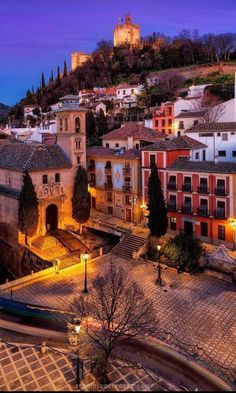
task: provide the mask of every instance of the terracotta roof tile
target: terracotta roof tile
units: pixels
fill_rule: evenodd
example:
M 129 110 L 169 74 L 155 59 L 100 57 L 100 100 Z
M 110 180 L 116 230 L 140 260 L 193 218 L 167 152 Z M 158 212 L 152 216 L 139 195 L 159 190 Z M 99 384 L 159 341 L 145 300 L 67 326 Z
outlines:
M 207 110 L 204 110 L 200 111 L 186 111 L 182 112 L 178 115 L 174 118 L 176 119 L 183 118 L 194 118 L 203 117 L 205 115 L 206 111 Z
M 184 132 L 207 132 L 212 131 L 210 132 L 229 131 L 236 131 L 236 122 L 223 122 L 219 123 L 204 123 L 198 124 L 193 126 Z
M 88 148 L 87 149 L 87 157 L 92 156 L 102 157 L 106 157 L 118 159 L 141 159 L 141 152 L 140 150 L 132 149 L 127 150 L 119 149 L 114 149 L 102 147 L 90 147 Z
M 185 135 L 173 139 L 167 140 L 161 140 L 149 146 L 145 147 L 140 150 L 145 151 L 163 151 L 178 150 L 182 149 L 184 150 L 188 150 L 205 148 L 208 146 L 204 144 Z
M 160 132 L 147 127 L 139 123 L 134 122 L 130 122 L 130 123 L 116 130 L 110 132 L 102 137 L 102 139 L 106 140 L 111 139 L 126 139 L 133 136 L 135 139 L 139 139 L 151 141 L 156 141 L 161 138 L 165 139 L 166 135 Z
M 218 163 L 207 161 L 190 161 L 190 157 L 178 157 L 172 164 L 168 169 L 179 171 L 199 172 L 210 173 L 236 173 L 236 163 L 234 162 L 218 162 Z

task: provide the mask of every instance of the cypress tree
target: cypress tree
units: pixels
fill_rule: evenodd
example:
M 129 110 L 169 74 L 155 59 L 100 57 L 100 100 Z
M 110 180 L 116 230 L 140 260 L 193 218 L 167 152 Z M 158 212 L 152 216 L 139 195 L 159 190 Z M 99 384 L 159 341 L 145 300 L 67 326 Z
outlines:
M 86 169 L 79 165 L 77 171 L 75 178 L 73 193 L 72 200 L 72 216 L 77 222 L 81 224 L 81 233 L 82 231 L 82 224 L 86 222 L 89 219 L 90 215 L 91 202 L 90 198 L 90 194 L 88 190 L 88 181 Z
M 57 74 L 56 83 L 59 85 L 61 83 L 60 68 L 58 65 L 57 70 Z
M 54 77 L 52 69 L 51 71 L 50 80 L 49 78 L 50 83 L 53 83 L 54 81 Z
M 148 218 L 148 225 L 150 232 L 151 237 L 159 238 L 165 235 L 167 231 L 168 225 L 168 220 L 167 209 L 163 194 L 161 187 L 161 182 L 158 174 L 157 165 L 151 168 L 151 173 L 149 178 L 148 187 L 148 209 L 149 213 Z
M 44 75 L 43 71 L 42 73 L 41 80 L 41 87 L 43 90 L 46 86 Z
M 98 125 L 97 129 L 98 133 L 98 136 L 101 136 L 107 133 L 108 131 L 107 119 L 105 115 L 103 110 L 101 109 L 100 108 L 98 120 Z
M 35 189 L 28 171 L 23 172 L 23 185 L 20 194 L 19 198 L 18 221 L 18 227 L 21 232 L 25 234 L 25 244 L 28 244 L 28 236 L 32 236 L 36 232 L 37 228 L 39 215 L 38 206 L 39 202 L 36 194 Z
M 96 133 L 96 125 L 94 116 L 92 111 L 90 109 L 86 114 L 86 134 L 88 138 L 89 138 L 95 135 Z
M 67 64 L 65 59 L 64 64 L 64 68 L 63 77 L 67 77 L 68 75 Z

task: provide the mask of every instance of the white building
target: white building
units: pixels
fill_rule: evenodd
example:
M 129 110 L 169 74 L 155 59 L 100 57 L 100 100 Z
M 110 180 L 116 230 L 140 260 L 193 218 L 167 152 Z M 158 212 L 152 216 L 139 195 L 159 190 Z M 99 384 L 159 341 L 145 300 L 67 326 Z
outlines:
M 149 87 L 153 86 L 158 85 L 159 81 L 159 76 L 158 78 L 157 73 L 151 73 L 147 75 L 146 80 L 148 87 Z
M 38 116 L 33 113 L 34 109 L 39 109 L 40 113 L 41 112 L 41 108 L 36 105 L 27 105 L 29 106 L 25 106 L 24 109 L 24 118 L 26 121 L 27 116 L 37 117 Z
M 121 84 L 123 85 L 119 85 L 116 89 L 116 98 L 119 99 L 123 99 L 129 97 L 135 98 L 136 97 L 140 94 L 143 88 L 143 85 L 135 85 Z

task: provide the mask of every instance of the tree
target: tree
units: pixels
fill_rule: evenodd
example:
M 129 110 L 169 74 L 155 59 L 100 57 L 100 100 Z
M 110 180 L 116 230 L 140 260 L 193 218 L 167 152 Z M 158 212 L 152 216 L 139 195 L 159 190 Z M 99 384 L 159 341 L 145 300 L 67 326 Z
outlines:
M 86 114 L 86 134 L 88 139 L 89 139 L 96 134 L 96 125 L 94 116 L 92 111 L 90 109 Z
M 67 64 L 65 59 L 64 64 L 64 66 L 63 77 L 67 77 L 68 75 Z
M 21 232 L 25 234 L 25 244 L 28 245 L 28 236 L 32 236 L 37 230 L 39 214 L 38 207 L 39 202 L 36 194 L 35 189 L 28 171 L 23 172 L 23 185 L 20 193 L 19 200 L 18 219 L 19 217 L 18 227 Z
M 107 370 L 108 362 L 115 349 L 123 346 L 128 341 L 133 338 L 142 338 L 146 335 L 154 335 L 158 327 L 158 322 L 155 313 L 152 301 L 145 297 L 144 292 L 132 278 L 129 272 L 121 267 L 113 264 L 111 261 L 106 271 L 94 279 L 92 283 L 92 289 L 89 295 L 76 298 L 72 308 L 81 316 L 82 322 L 82 326 L 81 333 L 85 335 L 81 337 L 82 352 L 89 355 L 93 354 L 94 359 L 97 359 L 97 373 L 101 383 L 107 383 Z
M 51 69 L 51 73 L 49 81 L 51 83 L 55 82 L 54 81 L 54 77 L 53 72 Z
M 81 233 L 82 231 L 82 224 L 86 222 L 89 219 L 90 215 L 91 202 L 90 198 L 90 194 L 88 190 L 88 182 L 86 170 L 80 165 L 79 164 L 77 171 L 75 179 L 72 200 L 72 216 L 77 222 L 81 224 L 80 231 Z
M 164 255 L 176 264 L 179 273 L 185 271 L 190 272 L 194 270 L 198 265 L 198 260 L 202 255 L 204 251 L 201 240 L 193 235 L 191 234 L 187 234 L 182 231 L 173 238 L 168 239 L 167 243 L 164 250 Z
M 61 81 L 60 68 L 58 65 L 57 70 L 57 76 L 56 81 L 57 85 L 60 85 L 61 83 Z
M 148 218 L 148 227 L 150 231 L 150 235 L 153 241 L 151 247 L 156 249 L 156 238 L 158 239 L 166 234 L 168 226 L 168 220 L 167 209 L 162 190 L 161 186 L 161 182 L 158 173 L 157 167 L 156 165 L 151 168 L 151 173 L 149 178 L 148 187 L 148 205 L 147 203 L 149 213 Z
M 100 108 L 98 119 L 98 126 L 97 128 L 98 136 L 101 136 L 107 133 L 108 131 L 107 119 L 105 115 L 103 110 L 101 109 Z
M 46 85 L 43 71 L 42 73 L 41 80 L 41 89 L 45 89 Z

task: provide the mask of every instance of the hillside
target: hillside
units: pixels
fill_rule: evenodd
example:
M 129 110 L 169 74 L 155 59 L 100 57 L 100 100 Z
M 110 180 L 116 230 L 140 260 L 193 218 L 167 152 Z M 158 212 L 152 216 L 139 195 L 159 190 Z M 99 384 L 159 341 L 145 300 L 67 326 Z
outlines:
M 6 105 L 5 105 L 1 103 L 0 104 L 0 117 L 2 117 L 8 115 L 9 111 L 10 113 L 11 107 Z

